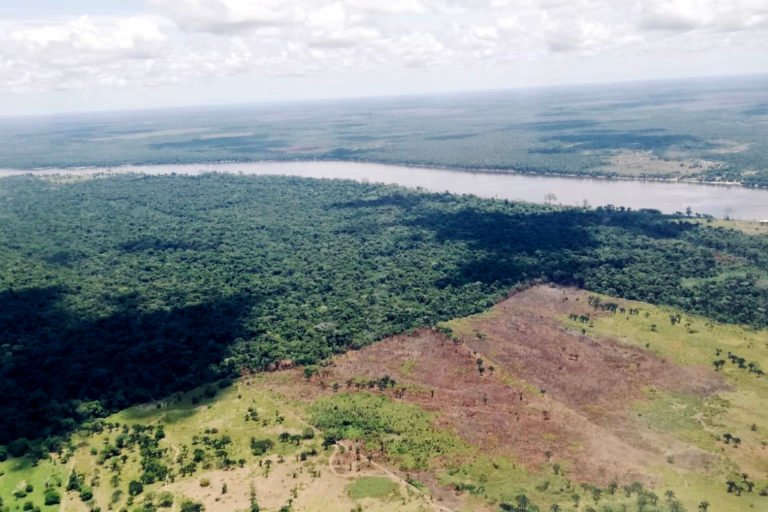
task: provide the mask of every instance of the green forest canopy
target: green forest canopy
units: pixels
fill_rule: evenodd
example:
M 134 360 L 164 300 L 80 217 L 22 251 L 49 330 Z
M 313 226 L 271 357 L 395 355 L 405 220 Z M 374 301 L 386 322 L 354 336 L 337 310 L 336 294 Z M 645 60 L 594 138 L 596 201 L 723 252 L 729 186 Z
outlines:
M 632 212 L 614 208 L 583 209 L 551 207 L 414 191 L 396 187 L 339 181 L 209 174 L 195 177 L 127 175 L 87 180 L 19 177 L 0 180 L 0 357 L 0 444 L 25 436 L 50 441 L 36 449 L 45 449 L 78 424 L 125 406 L 214 380 L 238 375 L 243 369 L 264 369 L 285 358 L 304 365 L 402 331 L 481 311 L 503 297 L 513 285 L 534 280 L 548 280 L 627 298 L 672 305 L 722 321 L 767 327 L 768 237 L 751 236 L 649 211 Z

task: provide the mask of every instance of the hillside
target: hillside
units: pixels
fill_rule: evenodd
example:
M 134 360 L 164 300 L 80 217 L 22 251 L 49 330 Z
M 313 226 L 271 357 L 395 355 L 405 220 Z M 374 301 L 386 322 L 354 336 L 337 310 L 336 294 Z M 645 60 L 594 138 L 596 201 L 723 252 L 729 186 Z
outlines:
M 429 510 L 571 510 L 698 510 L 705 501 L 714 510 L 760 510 L 768 505 L 766 387 L 761 368 L 768 364 L 768 333 L 719 324 L 675 310 L 602 296 L 570 288 L 539 286 L 518 292 L 485 313 L 451 321 L 439 329 L 423 329 L 392 337 L 319 365 L 252 375 L 134 407 L 84 426 L 51 458 L 39 463 L 13 458 L 1 463 L 0 494 L 11 511 L 28 501 L 44 510 L 160 510 L 173 501 L 170 511 L 201 504 L 209 511 L 248 510 L 255 502 L 264 510 Z M 42 506 L 47 486 L 62 498 L 61 505 Z M 729 353 L 749 361 L 745 366 L 730 360 Z M 711 364 L 722 356 L 727 360 L 721 367 Z

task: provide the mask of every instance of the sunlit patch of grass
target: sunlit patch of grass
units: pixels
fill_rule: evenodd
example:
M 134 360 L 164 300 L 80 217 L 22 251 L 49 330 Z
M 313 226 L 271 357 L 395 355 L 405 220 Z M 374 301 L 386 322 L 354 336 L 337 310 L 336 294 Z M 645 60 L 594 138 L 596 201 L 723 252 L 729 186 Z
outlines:
M 692 394 L 672 393 L 653 390 L 649 390 L 646 394 L 648 399 L 637 404 L 635 409 L 638 413 L 638 422 L 650 429 L 673 434 L 677 438 L 692 444 L 707 451 L 714 451 L 717 447 L 717 439 L 719 435 L 716 430 L 715 423 L 727 412 L 727 408 L 718 400 L 708 400 Z
M 677 497 L 685 506 L 687 510 L 694 511 L 699 510 L 699 504 L 705 502 L 709 503 L 708 511 L 757 511 L 766 510 L 766 497 L 760 496 L 758 492 L 744 493 L 738 496 L 726 492 L 725 478 L 713 478 L 708 475 L 692 472 L 677 471 L 669 467 L 652 468 L 664 483 L 664 487 L 660 488 L 660 494 L 667 489 L 672 489 Z
M 0 496 L 4 501 L 4 505 L 15 511 L 17 506 L 20 511 L 24 503 L 28 501 L 44 510 L 59 510 L 59 505 L 44 506 L 44 494 L 47 487 L 53 488 L 63 497 L 63 487 L 66 483 L 65 479 L 64 468 L 49 461 L 41 461 L 33 464 L 27 457 L 21 459 L 10 459 L 0 464 Z M 32 486 L 32 492 L 26 492 L 28 486 Z M 18 491 L 23 491 L 18 493 L 18 498 L 13 494 Z
M 451 432 L 434 428 L 432 415 L 414 405 L 394 401 L 383 396 L 365 392 L 357 393 L 342 393 L 321 399 L 310 407 L 312 422 L 325 432 L 338 438 L 363 441 L 371 447 L 384 447 L 387 455 L 403 470 L 428 469 L 435 460 L 455 457 L 467 451 L 467 445 Z
M 440 323 L 438 326 L 451 332 L 455 337 L 470 336 L 482 337 L 482 332 L 478 331 L 476 327 L 486 321 L 503 316 L 503 311 L 498 308 L 491 308 L 480 313 L 464 317 L 453 319 L 449 321 Z
M 350 497 L 356 500 L 367 498 L 388 498 L 399 497 L 399 485 L 389 478 L 385 477 L 370 476 L 356 479 L 353 483 L 348 486 L 347 490 Z

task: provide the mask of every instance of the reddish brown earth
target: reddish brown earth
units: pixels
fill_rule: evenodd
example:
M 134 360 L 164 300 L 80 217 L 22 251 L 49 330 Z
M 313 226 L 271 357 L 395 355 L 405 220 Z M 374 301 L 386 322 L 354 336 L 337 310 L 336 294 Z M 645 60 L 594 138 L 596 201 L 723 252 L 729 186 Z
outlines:
M 708 368 L 678 367 L 650 353 L 622 345 L 615 340 L 591 338 L 563 327 L 561 319 L 572 313 L 596 315 L 595 311 L 588 303 L 589 292 L 565 288 L 538 286 L 514 295 L 485 314 L 457 321 L 454 340 L 435 330 L 421 330 L 411 335 L 394 336 L 361 350 L 335 358 L 334 363 L 307 382 L 298 370 L 290 370 L 295 378 L 275 382 L 280 391 L 295 398 L 308 399 L 333 392 L 334 383 L 342 390 L 355 389 L 353 379 L 378 379 L 387 374 L 397 381 L 397 387 L 384 392 L 396 399 L 414 403 L 435 413 L 439 427 L 452 430 L 483 452 L 493 455 L 508 455 L 524 465 L 536 468 L 549 459 L 563 463 L 572 479 L 604 485 L 615 479 L 621 482 L 648 481 L 647 467 L 664 464 L 664 449 L 638 432 L 630 409 L 635 402 L 644 399 L 647 388 L 707 395 L 723 387 L 720 378 Z

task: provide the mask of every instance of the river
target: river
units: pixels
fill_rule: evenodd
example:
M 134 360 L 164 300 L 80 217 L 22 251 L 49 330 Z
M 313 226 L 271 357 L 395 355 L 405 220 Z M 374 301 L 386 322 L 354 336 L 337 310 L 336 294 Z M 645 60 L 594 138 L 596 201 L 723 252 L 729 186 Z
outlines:
M 472 172 L 466 171 L 353 162 L 302 161 L 298 162 L 270 162 L 123 166 L 108 168 L 68 168 L 25 171 L 6 169 L 0 170 L 0 177 L 27 173 L 40 174 L 90 175 L 108 172 L 112 173 L 181 174 L 189 175 L 211 172 L 241 173 L 251 175 L 282 175 L 315 178 L 351 179 L 356 181 L 394 184 L 414 188 L 419 187 L 429 191 L 476 195 L 482 197 L 541 203 L 548 201 L 565 205 L 583 205 L 585 201 L 593 206 L 610 204 L 634 209 L 651 208 L 667 213 L 683 212 L 690 207 L 693 212 L 711 215 L 718 218 L 727 217 L 744 220 L 768 220 L 768 190 L 753 189 L 737 186 L 666 182 L 537 176 L 507 173 Z

